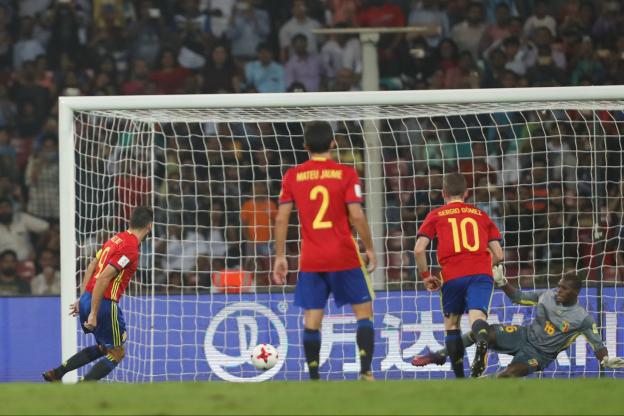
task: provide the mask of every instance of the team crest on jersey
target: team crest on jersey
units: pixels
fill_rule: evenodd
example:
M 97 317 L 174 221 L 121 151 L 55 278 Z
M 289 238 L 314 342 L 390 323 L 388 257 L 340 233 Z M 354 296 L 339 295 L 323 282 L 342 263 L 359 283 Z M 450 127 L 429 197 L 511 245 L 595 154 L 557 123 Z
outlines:
M 570 326 L 569 322 L 565 321 L 563 321 L 560 326 L 560 330 L 565 333 L 566 332 L 568 332 L 570 328 Z
M 538 365 L 538 360 L 533 358 L 528 360 L 528 365 L 532 367 L 537 367 Z

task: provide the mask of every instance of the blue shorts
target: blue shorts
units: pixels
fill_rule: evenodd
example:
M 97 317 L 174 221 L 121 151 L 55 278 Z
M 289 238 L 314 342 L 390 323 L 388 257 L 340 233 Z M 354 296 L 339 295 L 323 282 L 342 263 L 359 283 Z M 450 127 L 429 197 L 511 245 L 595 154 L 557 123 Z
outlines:
M 494 285 L 492 277 L 484 274 L 472 275 L 458 278 L 443 282 L 441 289 L 441 297 L 442 309 L 445 316 L 454 315 L 461 315 L 470 310 L 480 310 L 488 315 L 492 295 L 494 289 Z
M 79 305 L 79 311 L 81 327 L 85 333 L 93 333 L 96 339 L 97 344 L 105 347 L 108 349 L 121 345 L 125 342 L 127 337 L 125 321 L 122 312 L 117 303 L 108 299 L 103 299 L 98 312 L 96 329 L 92 331 L 86 330 L 83 325 L 87 320 L 90 313 L 92 294 L 86 291 L 80 298 Z
M 355 269 L 332 272 L 299 272 L 295 293 L 295 305 L 305 309 L 324 309 L 326 305 L 330 293 L 332 293 L 337 306 L 340 307 L 346 304 L 359 304 L 372 301 L 374 298 L 374 293 L 368 281 L 368 277 L 360 267 Z

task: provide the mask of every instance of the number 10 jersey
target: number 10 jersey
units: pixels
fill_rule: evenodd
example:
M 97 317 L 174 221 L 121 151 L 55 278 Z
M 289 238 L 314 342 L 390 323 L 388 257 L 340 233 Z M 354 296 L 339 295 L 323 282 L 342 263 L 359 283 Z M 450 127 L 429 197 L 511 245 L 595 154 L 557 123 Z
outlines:
M 426 217 L 418 231 L 418 236 L 424 236 L 432 241 L 436 236 L 438 240 L 437 249 L 437 255 L 442 271 L 442 280 L 446 281 L 461 277 L 481 274 L 492 275 L 491 255 L 488 250 L 489 242 L 501 239 L 500 231 L 485 212 L 471 205 L 460 202 L 451 202 L 439 208 L 432 210 Z
M 361 204 L 363 200 L 361 185 L 355 169 L 324 158 L 312 158 L 312 159 L 288 170 L 282 179 L 282 187 L 279 199 L 279 204 L 292 203 L 297 207 L 302 236 L 300 263 L 300 272 L 325 272 L 347 270 L 362 267 L 358 249 L 352 234 L 347 207 L 348 204 L 355 203 Z

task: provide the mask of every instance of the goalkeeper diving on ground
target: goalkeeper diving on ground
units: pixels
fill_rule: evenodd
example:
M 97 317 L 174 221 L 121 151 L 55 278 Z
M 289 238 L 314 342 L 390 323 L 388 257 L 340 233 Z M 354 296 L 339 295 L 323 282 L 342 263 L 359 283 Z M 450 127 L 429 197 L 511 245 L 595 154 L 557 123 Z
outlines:
M 507 367 L 494 376 L 502 378 L 509 377 L 522 377 L 547 368 L 551 362 L 555 360 L 558 354 L 572 344 L 579 335 L 584 335 L 594 350 L 596 357 L 603 367 L 609 369 L 624 368 L 624 358 L 610 357 L 593 318 L 578 302 L 578 297 L 581 287 L 581 281 L 576 275 L 566 275 L 560 280 L 556 289 L 537 291 L 520 291 L 511 286 L 504 275 L 502 265 L 498 265 L 493 268 L 493 275 L 496 286 L 502 289 L 515 304 L 537 307 L 535 319 L 527 326 L 497 324 L 491 325 L 488 334 L 488 348 L 499 353 L 514 355 L 513 359 Z M 415 357 L 412 361 L 413 366 L 424 366 L 430 364 L 444 365 L 447 358 L 446 348 L 435 352 L 431 352 Z M 468 332 L 462 337 L 465 348 L 474 344 L 472 333 Z

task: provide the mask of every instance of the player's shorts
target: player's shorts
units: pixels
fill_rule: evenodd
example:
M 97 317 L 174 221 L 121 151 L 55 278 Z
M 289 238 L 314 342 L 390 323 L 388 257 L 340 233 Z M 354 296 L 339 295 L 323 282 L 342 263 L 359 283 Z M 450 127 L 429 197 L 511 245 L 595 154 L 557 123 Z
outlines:
M 360 268 L 333 272 L 299 272 L 295 293 L 295 305 L 305 309 L 321 309 L 325 308 L 330 293 L 332 293 L 337 306 L 340 307 L 346 304 L 360 304 L 374 300 L 374 293 L 370 284 L 366 273 Z
M 511 363 L 525 363 L 528 368 L 529 374 L 538 371 L 544 370 L 553 360 L 553 359 L 541 353 L 532 345 L 528 341 L 527 332 L 527 328 L 523 326 L 513 325 L 504 325 L 496 324 L 491 326 L 496 330 L 496 345 L 492 346 L 492 350 L 506 354 L 513 355 L 514 357 Z
M 98 312 L 96 328 L 92 331 L 85 329 L 83 325 L 87 320 L 91 310 L 91 304 L 92 294 L 86 291 L 80 298 L 79 305 L 80 324 L 85 333 L 93 333 L 96 339 L 97 344 L 110 349 L 121 345 L 125 342 L 127 337 L 125 321 L 122 312 L 117 303 L 108 299 L 103 299 Z
M 470 310 L 480 310 L 487 314 L 489 313 L 489 308 L 494 288 L 493 277 L 483 274 L 462 277 L 443 282 L 440 293 L 441 297 L 442 310 L 445 316 L 454 315 L 461 315 Z

